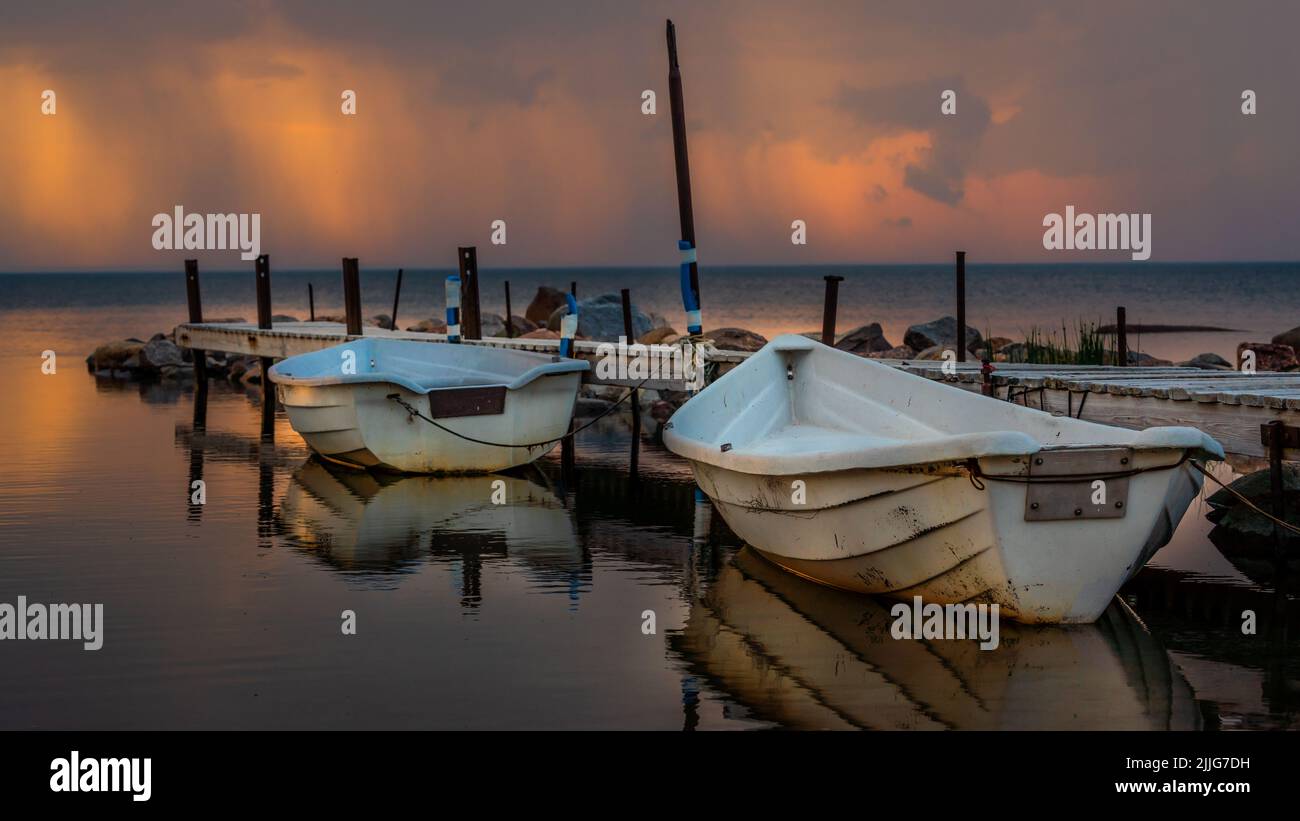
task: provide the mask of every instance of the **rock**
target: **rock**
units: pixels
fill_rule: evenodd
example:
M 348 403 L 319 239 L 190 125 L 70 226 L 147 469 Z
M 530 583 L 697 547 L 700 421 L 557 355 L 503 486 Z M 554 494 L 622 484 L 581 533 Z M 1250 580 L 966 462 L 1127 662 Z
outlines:
M 1003 337 L 991 337 L 985 341 L 985 347 L 990 349 L 995 354 L 1000 352 L 1009 345 L 1014 344 L 1014 340 Z
M 260 361 L 255 361 L 244 370 L 241 376 L 240 380 L 244 385 L 255 384 L 261 385 L 262 381 L 262 369 Z
M 514 337 L 518 337 L 524 334 L 537 329 L 537 325 L 525 317 L 512 314 L 511 323 Z M 506 330 L 503 323 L 501 331 L 494 335 L 500 337 L 507 337 Z
M 420 321 L 414 325 L 406 327 L 406 331 L 428 333 L 446 333 L 446 326 L 444 322 L 440 320 L 432 318 L 427 318 Z
M 151 336 L 149 342 L 153 342 L 166 339 L 170 339 L 169 335 L 162 332 L 158 332 Z
M 652 327 L 649 331 L 637 339 L 637 342 L 648 345 L 659 344 L 667 344 L 663 341 L 670 337 L 679 338 L 680 335 L 671 327 L 667 326 Z
M 364 321 L 366 325 L 378 327 L 387 329 L 391 326 L 392 322 L 390 315 L 380 313 L 382 314 L 377 314 Z
M 346 315 L 326 314 L 318 315 L 315 321 L 320 322 L 331 322 L 335 323 L 346 324 Z
M 721 350 L 756 351 L 762 348 L 769 341 L 764 337 L 749 330 L 738 328 L 720 328 L 705 332 L 704 336 L 713 340 L 716 347 Z
M 249 366 L 248 360 L 244 358 L 235 358 L 229 362 L 227 370 L 227 376 L 230 381 L 238 383 Z
M 1213 353 L 1202 353 L 1185 362 L 1179 363 L 1181 366 L 1192 367 L 1210 370 L 1233 370 L 1233 366 L 1221 357 Z
M 1220 489 L 1205 499 L 1211 511 L 1205 515 L 1216 525 L 1211 534 L 1212 541 L 1229 556 L 1258 554 L 1272 556 L 1273 521 L 1243 503 L 1226 489 Z M 1271 510 L 1271 473 L 1265 469 L 1238 478 L 1229 485 L 1231 489 L 1264 510 Z M 1283 462 L 1282 469 L 1285 520 L 1294 526 L 1300 526 L 1300 465 L 1290 462 Z M 1299 537 L 1281 528 L 1280 533 L 1284 540 L 1293 544 Z
M 860 327 L 847 333 L 835 343 L 834 348 L 863 356 L 892 350 L 894 346 L 885 339 L 880 323 L 872 323 Z
M 243 317 L 226 317 L 224 318 L 212 318 L 204 319 L 205 323 L 245 323 L 248 321 Z
M 1014 342 L 1003 346 L 995 355 L 994 360 L 1012 363 L 1025 363 L 1028 357 L 1028 346 L 1023 342 Z
M 657 313 L 651 312 L 649 315 L 652 329 L 665 328 L 670 327 L 670 323 L 667 318 Z
M 139 368 L 156 371 L 167 366 L 180 366 L 183 362 L 182 350 L 171 341 L 164 338 L 162 339 L 154 339 L 141 348 L 138 354 L 139 360 Z
M 1295 349 L 1288 345 L 1257 342 L 1244 342 L 1239 345 L 1237 351 L 1237 361 L 1241 362 L 1244 351 L 1249 350 L 1253 351 L 1255 355 L 1255 368 L 1256 372 L 1265 371 L 1291 371 L 1300 368 L 1300 363 L 1297 359 Z
M 559 333 L 546 328 L 539 328 L 523 334 L 518 338 L 539 339 L 559 339 Z
M 90 357 L 96 370 L 112 369 L 124 367 L 125 361 L 129 358 L 136 356 L 143 347 L 143 343 L 124 340 L 106 343 L 96 348 Z
M 871 358 L 892 359 L 914 359 L 917 353 L 907 346 L 897 346 L 888 350 L 870 354 Z
M 1300 350 L 1300 326 L 1274 336 L 1271 340 L 1272 344 L 1289 346 L 1294 350 Z
M 540 286 L 525 312 L 525 317 L 538 326 L 545 325 L 556 310 L 566 305 L 566 292 L 547 286 Z
M 661 425 L 667 422 L 673 414 L 676 409 L 667 401 L 661 400 L 656 402 L 651 406 L 649 415 L 657 422 Z
M 933 346 L 941 346 L 955 351 L 957 344 L 957 320 L 951 316 L 946 316 L 934 321 L 909 327 L 904 338 L 904 344 L 915 350 L 922 351 Z M 967 325 L 965 329 L 965 343 L 968 351 L 975 352 L 982 344 L 982 336 L 977 330 Z
M 952 350 L 951 346 L 941 345 L 937 344 L 918 352 L 914 358 L 918 360 L 938 360 L 943 359 L 943 355 L 945 351 Z
M 504 317 L 496 314 L 480 314 L 480 332 L 482 338 L 487 338 L 500 336 L 504 336 L 505 332 L 505 322 Z
M 607 293 L 579 302 L 577 336 L 602 341 L 617 341 L 624 333 L 621 295 L 616 293 Z M 637 310 L 634 303 L 632 309 L 632 320 L 633 338 L 639 338 L 651 329 L 650 319 L 647 315 Z M 567 313 L 567 306 L 555 309 L 547 320 L 546 327 L 555 331 L 559 331 L 561 318 Z
M 1128 357 L 1130 365 L 1134 365 L 1141 367 L 1172 366 L 1173 362 L 1170 360 L 1159 359 L 1148 354 L 1130 351 Z
M 296 317 L 292 315 L 282 314 L 273 314 L 271 318 L 272 322 L 299 322 L 300 320 Z

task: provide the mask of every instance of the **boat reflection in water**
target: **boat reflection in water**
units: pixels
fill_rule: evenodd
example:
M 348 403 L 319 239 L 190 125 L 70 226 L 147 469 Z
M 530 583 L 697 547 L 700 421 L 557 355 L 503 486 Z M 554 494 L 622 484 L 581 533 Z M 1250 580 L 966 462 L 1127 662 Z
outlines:
M 371 586 L 393 586 L 395 575 L 412 572 L 423 562 L 460 562 L 462 573 L 462 604 L 473 608 L 481 597 L 481 571 L 491 561 L 520 566 L 534 586 L 566 592 L 573 598 L 590 586 L 591 564 L 579 546 L 570 512 L 549 488 L 544 475 L 532 468 L 516 475 L 450 476 L 378 474 L 329 465 L 313 457 L 295 472 L 279 507 L 278 516 L 286 538 L 300 549 Z
M 1201 717 L 1193 692 L 1158 643 L 1125 604 L 1116 599 L 1094 625 L 1023 626 L 1003 618 L 998 648 L 982 651 L 977 640 L 911 640 L 891 638 L 892 602 L 823 587 L 792 576 L 746 547 L 721 569 L 703 597 L 694 604 L 683 631 L 669 638 L 692 672 L 741 703 L 755 718 L 791 728 L 959 729 L 1200 729 Z

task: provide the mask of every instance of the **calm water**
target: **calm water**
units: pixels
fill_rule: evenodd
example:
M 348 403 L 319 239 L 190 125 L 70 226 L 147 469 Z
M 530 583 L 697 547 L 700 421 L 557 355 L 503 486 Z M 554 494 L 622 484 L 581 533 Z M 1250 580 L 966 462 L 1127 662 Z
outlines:
M 281 415 L 272 442 L 259 438 L 258 393 L 214 384 L 197 431 L 194 393 L 176 385 L 97 382 L 81 361 L 97 341 L 168 329 L 182 318 L 181 277 L 152 275 L 0 276 L 0 453 L 0 601 L 103 602 L 105 647 L 87 653 L 75 642 L 0 642 L 0 728 L 852 728 L 1124 727 L 1235 728 L 1294 726 L 1300 699 L 1300 664 L 1271 626 L 1296 622 L 1296 604 L 1280 599 L 1254 567 L 1231 563 L 1210 542 L 1202 503 L 1195 503 L 1170 544 L 1101 622 L 1076 629 L 1003 626 L 1001 647 L 988 653 L 961 642 L 912 643 L 888 639 L 888 604 L 814 586 L 775 569 L 737 543 L 720 519 L 696 508 L 689 471 L 671 455 L 647 442 L 635 480 L 627 473 L 628 426 L 607 419 L 580 437 L 576 475 L 564 482 L 556 453 L 505 480 L 514 505 L 490 505 L 490 478 L 381 478 L 331 469 L 313 460 Z M 1282 330 L 1293 325 L 1276 301 L 1251 295 L 1295 274 L 1295 266 L 1247 266 L 1228 275 L 1198 268 L 1170 274 L 1164 312 L 1135 318 Z M 815 327 L 821 307 L 788 273 L 705 280 L 721 325 Z M 906 315 L 903 325 L 943 312 L 939 269 L 873 270 L 872 299 L 850 303 L 863 320 Z M 1063 283 L 1038 301 L 1018 296 L 992 330 L 1068 315 L 1061 308 L 1095 287 L 1099 304 L 1113 302 L 1122 274 L 1107 270 Z M 210 275 L 204 284 L 208 315 L 251 315 L 251 275 Z M 320 311 L 336 310 L 337 290 L 319 274 L 276 274 L 276 311 L 305 314 L 305 281 L 315 281 Z M 573 274 L 588 294 L 627 284 L 627 271 Z M 569 273 L 510 272 L 518 294 Z M 410 318 L 435 312 L 430 286 L 410 289 Z M 1127 306 L 1161 306 L 1156 287 L 1132 285 Z M 1237 614 L 1249 607 L 1262 615 L 1260 635 L 1242 638 Z M 671 299 L 636 281 L 648 307 L 673 317 Z M 365 303 L 388 312 L 392 296 L 368 277 Z M 207 484 L 207 504 L 190 505 L 189 487 L 199 477 Z M 1025 293 L 1036 275 L 983 271 L 981 280 L 1021 277 Z M 42 375 L 40 352 L 58 352 L 58 373 Z M 357 636 L 340 634 L 343 610 L 356 611 Z M 645 610 L 656 612 L 657 634 L 641 633 Z M 1249 311 L 1212 295 L 1242 292 Z M 650 273 L 645 282 L 671 282 L 671 274 Z M 819 288 L 819 271 L 797 274 Z

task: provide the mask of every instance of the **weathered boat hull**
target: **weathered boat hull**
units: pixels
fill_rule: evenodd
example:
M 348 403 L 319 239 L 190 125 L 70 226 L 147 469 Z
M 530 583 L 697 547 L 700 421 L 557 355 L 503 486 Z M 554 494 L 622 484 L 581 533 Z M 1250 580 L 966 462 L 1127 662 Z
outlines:
M 428 397 L 387 382 L 317 386 L 278 385 L 279 396 L 293 427 L 317 454 L 331 461 L 355 467 L 418 473 L 474 473 L 499 471 L 533 461 L 553 449 L 556 443 L 532 448 L 485 445 L 448 433 L 410 413 L 387 396 L 395 393 L 408 404 L 426 410 Z M 529 443 L 555 439 L 564 435 L 571 419 L 581 374 L 571 373 L 540 377 L 521 389 L 506 392 L 503 411 L 498 414 L 438 418 L 437 423 L 466 437 L 494 443 Z
M 953 465 L 926 472 L 871 470 L 773 478 L 740 473 L 696 463 L 696 479 L 734 532 L 773 562 L 805 578 L 845 590 L 939 603 L 997 603 L 1002 616 L 1025 622 L 1092 622 L 1104 611 L 1120 586 L 1169 540 L 1180 516 L 1200 489 L 1200 475 L 1181 465 L 1132 477 L 1125 517 L 1102 520 L 1024 522 L 1027 484 L 989 481 L 977 488 L 966 466 Z M 807 496 L 801 505 L 792 502 L 792 485 L 802 481 Z
M 1061 417 L 949 387 L 795 336 L 782 336 L 704 390 L 675 414 L 664 434 L 666 447 L 691 461 L 699 484 L 737 534 L 782 567 L 817 581 L 844 589 L 940 603 L 997 603 L 1003 616 L 1026 622 L 1091 622 L 1101 614 L 1117 590 L 1167 541 L 1201 484 L 1188 459 L 1224 458 L 1221 447 L 1201 431 L 1181 426 L 1132 431 Z

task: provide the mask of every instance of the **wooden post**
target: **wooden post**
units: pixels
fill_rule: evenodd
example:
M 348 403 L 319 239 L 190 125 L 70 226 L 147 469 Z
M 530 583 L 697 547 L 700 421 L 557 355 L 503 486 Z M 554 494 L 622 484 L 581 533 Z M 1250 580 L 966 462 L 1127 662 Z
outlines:
M 824 279 L 826 284 L 825 289 L 822 335 L 822 344 L 829 346 L 834 346 L 835 338 L 838 292 L 838 283 L 843 280 L 843 276 L 833 275 L 825 275 Z
M 476 247 L 458 247 L 459 272 L 461 283 L 460 287 L 461 301 L 461 336 L 466 339 L 482 339 Z
M 576 300 L 578 291 L 576 281 L 572 281 L 571 285 L 570 293 Z
M 684 305 L 687 315 L 687 334 L 696 335 L 702 333 L 702 323 L 700 319 L 700 293 L 698 269 L 696 258 L 696 243 L 685 120 L 683 91 L 674 24 L 668 19 L 666 29 L 669 66 L 669 84 L 675 167 L 681 236 L 679 247 L 684 265 L 689 265 L 682 288 Z
M 197 260 L 185 260 L 186 287 L 188 308 L 189 323 L 203 323 L 202 314 L 201 295 Z M 206 351 L 198 349 L 192 349 L 191 354 L 193 362 L 196 384 L 196 391 L 202 394 L 206 393 L 207 387 L 206 362 Z
M 1117 364 L 1122 367 L 1128 367 L 1128 352 L 1126 318 L 1126 311 L 1125 307 L 1121 306 L 1117 308 Z
M 510 292 L 510 286 L 508 280 L 504 282 L 505 306 L 505 310 L 506 314 L 505 321 L 506 332 L 507 338 L 514 338 L 514 331 L 512 319 L 512 312 Z
M 258 329 L 272 329 L 271 283 L 270 278 L 269 255 L 261 254 L 255 260 L 256 293 Z
M 630 457 L 630 475 L 634 480 L 638 475 L 639 453 L 639 445 L 641 425 L 639 397 L 639 391 L 633 387 L 629 400 L 631 404 L 632 416 L 632 437 Z M 622 310 L 626 341 L 629 346 L 635 343 L 630 296 L 630 289 L 621 289 Z
M 1272 506 L 1273 517 L 1285 522 L 1285 507 L 1283 473 L 1283 462 L 1286 426 L 1282 420 L 1274 420 L 1263 426 L 1269 454 Z M 1279 559 L 1282 555 L 1283 538 L 1280 529 L 1275 523 L 1272 528 L 1275 552 Z
M 956 285 L 957 335 L 958 343 L 957 362 L 965 362 L 967 357 L 966 332 L 965 265 L 966 251 L 956 251 Z
M 399 304 L 403 273 L 403 269 L 399 268 L 396 282 L 393 307 L 390 322 L 390 330 L 397 331 L 397 313 Z
M 272 328 L 271 280 L 269 262 L 269 255 L 263 254 L 255 259 L 255 273 L 256 277 L 258 328 L 264 330 Z M 273 437 L 276 398 L 269 372 L 274 362 L 271 357 L 260 357 L 262 402 L 261 434 L 266 437 Z
M 359 266 L 357 258 L 343 258 L 342 262 L 343 278 L 343 290 L 346 326 L 346 334 L 350 336 L 362 336 L 362 311 L 360 295 Z
M 314 293 L 312 283 L 308 282 L 309 309 L 309 321 L 315 321 L 314 304 Z

